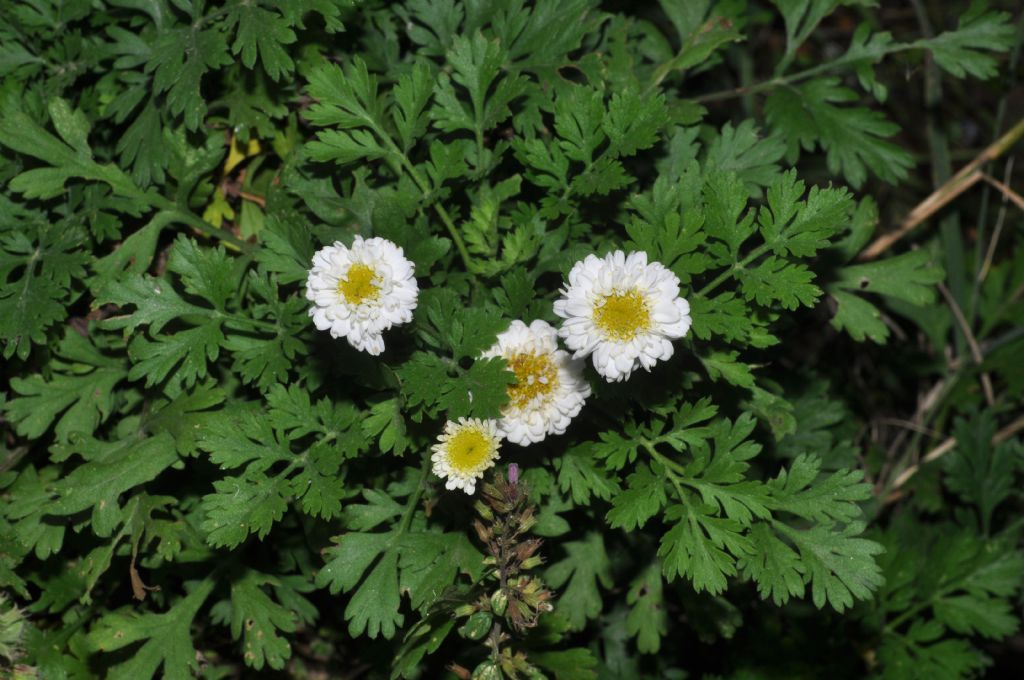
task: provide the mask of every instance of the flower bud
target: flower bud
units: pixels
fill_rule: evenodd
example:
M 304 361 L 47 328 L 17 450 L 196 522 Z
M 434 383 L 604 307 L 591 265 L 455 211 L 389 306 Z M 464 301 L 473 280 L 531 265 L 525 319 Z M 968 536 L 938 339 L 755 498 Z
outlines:
M 474 504 L 474 508 L 478 514 L 486 520 L 490 521 L 493 520 L 493 514 L 489 508 L 485 504 L 478 500 Z
M 488 660 L 478 665 L 471 676 L 472 680 L 503 680 L 504 675 L 499 665 L 491 660 Z
M 477 607 L 472 604 L 464 604 L 455 609 L 453 613 L 455 618 L 459 618 L 466 617 L 471 615 L 477 611 Z
M 495 614 L 502 617 L 504 615 L 508 605 L 508 600 L 507 596 L 503 590 L 499 589 L 493 593 L 490 599 L 491 607 Z
M 481 542 L 486 544 L 489 543 L 492 537 L 490 529 L 484 526 L 479 520 L 474 520 L 473 526 Z
M 492 616 L 489 612 L 480 611 L 471 615 L 463 626 L 459 628 L 459 632 L 464 638 L 472 640 L 479 640 L 486 636 L 490 631 L 492 626 Z

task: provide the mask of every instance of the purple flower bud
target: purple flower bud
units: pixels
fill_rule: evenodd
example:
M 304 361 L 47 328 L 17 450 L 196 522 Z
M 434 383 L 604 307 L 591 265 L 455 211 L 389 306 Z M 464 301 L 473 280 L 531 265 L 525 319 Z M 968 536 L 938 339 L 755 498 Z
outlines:
M 518 485 L 519 475 L 519 466 L 515 463 L 511 463 L 508 467 L 508 480 L 510 484 L 514 485 Z

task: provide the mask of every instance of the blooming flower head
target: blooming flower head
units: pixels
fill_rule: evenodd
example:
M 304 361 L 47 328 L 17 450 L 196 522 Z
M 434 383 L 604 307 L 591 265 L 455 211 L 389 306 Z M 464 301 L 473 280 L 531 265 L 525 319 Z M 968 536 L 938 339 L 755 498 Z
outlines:
M 495 421 L 472 418 L 459 418 L 457 422 L 448 420 L 437 444 L 432 447 L 432 470 L 438 477 L 447 478 L 446 486 L 449 490 L 459 488 L 472 495 L 475 491 L 476 480 L 481 478 L 486 470 L 493 466 L 499 458 L 500 437 Z
M 508 389 L 509 400 L 498 423 L 499 431 L 510 441 L 524 446 L 541 441 L 549 434 L 563 434 L 571 421 L 580 411 L 590 392 L 590 387 L 582 377 L 582 362 L 570 357 L 568 353 L 558 348 L 556 328 L 541 320 L 533 321 L 528 327 L 524 322 L 517 320 L 512 322 L 508 329 L 497 336 L 497 343 L 481 356 L 485 358 L 501 356 L 517 379 Z
M 377 356 L 385 349 L 382 332 L 396 325 L 409 322 L 417 303 L 418 288 L 412 263 L 404 257 L 402 249 L 392 242 L 378 237 L 364 239 L 357 235 L 349 248 L 338 242 L 316 251 L 307 281 L 306 297 L 315 305 L 308 311 L 318 330 L 329 330 L 333 338 L 345 337 L 354 348 Z
M 563 289 L 561 298 L 554 303 L 554 312 L 564 320 L 559 333 L 576 358 L 592 355 L 593 367 L 609 382 L 626 380 L 638 366 L 648 371 L 656 362 L 670 358 L 673 353 L 672 340 L 685 336 L 691 325 L 689 303 L 680 296 L 679 278 L 659 262 L 648 263 L 646 253 L 616 251 L 601 258 L 591 255 L 576 263 L 569 274 L 569 285 Z

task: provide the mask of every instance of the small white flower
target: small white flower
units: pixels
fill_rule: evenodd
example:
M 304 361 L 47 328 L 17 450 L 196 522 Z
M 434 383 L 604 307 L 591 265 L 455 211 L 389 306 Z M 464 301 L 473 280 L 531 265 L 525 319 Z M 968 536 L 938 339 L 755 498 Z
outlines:
M 549 434 L 563 434 L 571 421 L 580 411 L 591 392 L 589 384 L 582 378 L 582 362 L 570 357 L 568 353 L 558 348 L 556 328 L 541 320 L 533 321 L 528 327 L 524 322 L 517 320 L 512 322 L 507 330 L 497 336 L 497 343 L 481 356 L 487 358 L 500 356 L 505 360 L 518 381 L 508 388 L 509 402 L 503 410 L 498 429 L 509 441 L 524 446 L 541 441 Z
M 578 359 L 592 354 L 594 368 L 609 382 L 626 380 L 639 365 L 648 370 L 660 360 L 667 360 L 673 353 L 672 340 L 685 336 L 691 325 L 689 302 L 680 297 L 679 278 L 659 262 L 648 263 L 646 253 L 615 251 L 600 259 L 592 254 L 576 263 L 569 274 L 569 286 L 562 291 L 562 298 L 554 302 L 554 312 L 565 320 L 558 332 Z
M 309 311 L 318 330 L 329 330 L 333 338 L 345 337 L 355 349 L 378 355 L 385 349 L 382 332 L 396 325 L 409 322 L 417 305 L 418 287 L 414 274 L 414 266 L 404 255 L 402 249 L 392 242 L 378 237 L 365 239 L 357 235 L 349 248 L 339 241 L 316 252 L 307 281 L 306 298 L 315 304 Z
M 446 479 L 446 488 L 450 490 L 459 488 L 471 495 L 475 492 L 476 480 L 482 478 L 485 471 L 494 465 L 499 458 L 500 437 L 495 421 L 472 418 L 459 418 L 457 422 L 448 420 L 439 440 L 432 448 L 433 453 L 431 457 L 433 474 Z

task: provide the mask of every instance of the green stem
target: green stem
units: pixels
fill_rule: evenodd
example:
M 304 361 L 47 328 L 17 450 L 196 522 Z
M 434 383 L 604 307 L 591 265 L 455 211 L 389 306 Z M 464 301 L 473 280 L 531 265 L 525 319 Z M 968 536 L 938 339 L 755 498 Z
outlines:
M 894 633 L 898 627 L 928 607 L 933 605 L 935 601 L 939 599 L 955 589 L 951 586 L 938 591 L 926 600 L 912 607 L 885 625 L 883 629 L 883 633 Z
M 166 204 L 154 206 L 171 212 L 176 219 L 194 228 L 198 231 L 209 237 L 215 238 L 225 243 L 233 246 L 244 253 L 248 253 L 255 248 L 254 244 L 249 243 L 237 237 L 226 230 L 215 227 L 191 212 L 178 207 L 166 199 L 162 199 L 162 204 L 165 200 Z
M 262 320 L 228 313 L 220 312 L 220 316 L 231 322 L 262 328 L 275 333 L 279 333 L 281 329 L 277 324 Z
M 400 164 L 420 190 L 424 197 L 430 196 L 431 191 L 430 186 L 418 171 L 408 157 L 385 130 L 372 118 L 364 117 L 365 122 L 399 160 Z M 444 224 L 456 246 L 465 267 L 471 276 L 475 276 L 475 268 L 471 257 L 461 236 L 446 209 L 439 202 L 433 202 L 433 207 Z
M 475 270 L 472 258 L 464 242 L 448 212 L 440 203 L 434 202 L 433 207 L 444 224 L 456 246 L 465 267 L 470 274 L 474 276 Z M 407 172 L 425 197 L 430 194 L 430 187 L 418 172 L 408 158 L 391 142 L 393 149 L 398 155 L 402 166 Z
M 767 91 L 781 86 L 790 85 L 823 73 L 850 65 L 865 58 L 863 56 L 856 58 L 843 57 L 787 76 L 776 77 L 748 86 L 715 92 L 693 98 L 696 102 L 701 103 L 724 100 L 746 95 Z M 919 42 L 896 46 L 885 51 L 879 55 L 872 55 L 878 58 L 924 47 Z
M 406 507 L 398 527 L 398 535 L 404 534 L 409 529 L 417 507 L 425 491 L 427 481 L 430 469 L 430 458 L 425 456 L 421 471 L 421 476 L 415 490 L 410 496 Z
M 680 500 L 685 500 L 685 495 L 678 474 L 684 474 L 684 467 L 657 451 L 653 442 L 645 440 L 642 445 L 651 457 L 662 465 L 665 469 L 669 480 L 675 489 Z
M 770 250 L 773 244 L 765 243 L 751 251 L 743 260 L 735 263 L 698 291 L 695 296 L 704 297 L 720 285 L 734 276 L 739 271 L 745 269 L 753 261 Z

